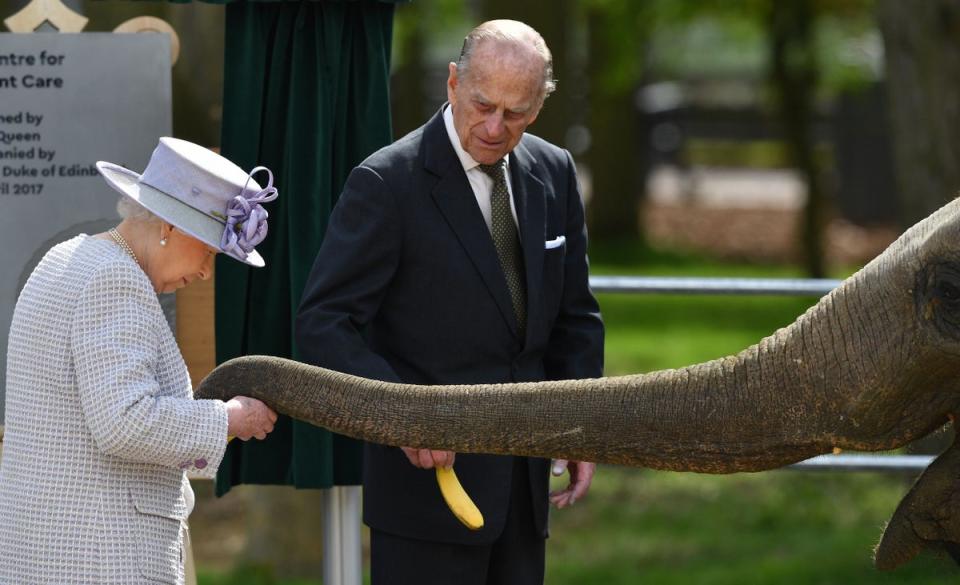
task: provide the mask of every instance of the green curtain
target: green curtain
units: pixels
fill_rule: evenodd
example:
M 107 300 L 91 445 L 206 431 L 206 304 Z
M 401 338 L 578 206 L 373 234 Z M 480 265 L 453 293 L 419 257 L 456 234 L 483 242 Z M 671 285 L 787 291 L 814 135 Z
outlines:
M 256 269 L 219 257 L 216 268 L 216 342 L 218 363 L 240 355 L 261 354 L 299 358 L 293 339 L 293 324 L 301 293 L 320 245 L 331 210 L 351 169 L 373 152 L 391 141 L 388 81 L 394 4 L 374 1 L 324 2 L 236 2 L 227 4 L 222 153 L 245 169 L 264 164 L 273 171 L 280 198 L 266 206 L 269 212 L 269 236 L 258 248 L 266 261 L 266 268 Z M 283 417 L 266 441 L 231 442 L 216 480 L 218 495 L 239 484 L 287 484 L 302 488 L 319 488 L 360 483 L 361 450 L 359 442 Z

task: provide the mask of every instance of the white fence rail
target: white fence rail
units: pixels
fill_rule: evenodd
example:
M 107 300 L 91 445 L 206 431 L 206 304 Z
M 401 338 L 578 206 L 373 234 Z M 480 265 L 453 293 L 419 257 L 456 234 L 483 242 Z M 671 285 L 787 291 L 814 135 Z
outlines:
M 595 293 L 723 295 L 823 296 L 838 286 L 843 281 L 830 279 L 807 279 L 675 277 L 601 276 L 590 276 L 590 286 Z M 791 465 L 788 469 L 811 471 L 880 471 L 910 473 L 920 473 L 933 461 L 934 456 L 920 455 L 845 454 L 829 454 L 819 456 Z

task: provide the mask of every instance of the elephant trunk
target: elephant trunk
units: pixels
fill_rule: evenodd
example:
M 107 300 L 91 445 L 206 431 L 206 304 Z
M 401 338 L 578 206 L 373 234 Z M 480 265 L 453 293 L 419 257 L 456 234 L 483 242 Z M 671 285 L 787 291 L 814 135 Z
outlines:
M 881 316 L 913 310 L 910 288 L 896 282 L 882 295 L 860 291 L 859 283 L 870 276 L 874 265 L 843 284 L 790 325 L 739 354 L 680 369 L 612 378 L 507 384 L 424 386 L 373 381 L 265 355 L 238 358 L 217 367 L 197 389 L 197 397 L 227 399 L 238 394 L 257 397 L 282 413 L 346 435 L 382 444 L 487 453 L 553 457 L 673 470 L 718 473 L 771 469 L 838 448 L 865 450 L 891 449 L 924 435 L 945 422 L 954 395 L 942 392 L 929 378 L 942 375 L 913 340 L 916 333 Z M 908 387 L 933 389 L 916 394 L 903 392 Z
M 832 392 L 840 381 L 835 362 L 821 357 L 837 353 L 822 346 L 817 361 L 804 354 L 794 338 L 805 328 L 824 319 L 807 314 L 789 330 L 782 330 L 738 355 L 681 369 L 612 378 L 531 383 L 460 386 L 420 386 L 368 380 L 275 357 L 251 356 L 229 361 L 212 372 L 197 389 L 196 397 L 225 399 L 242 394 L 263 400 L 277 411 L 348 436 L 383 444 L 490 453 L 553 457 L 665 469 L 719 473 L 775 468 L 828 450 L 839 442 L 822 418 L 842 407 Z

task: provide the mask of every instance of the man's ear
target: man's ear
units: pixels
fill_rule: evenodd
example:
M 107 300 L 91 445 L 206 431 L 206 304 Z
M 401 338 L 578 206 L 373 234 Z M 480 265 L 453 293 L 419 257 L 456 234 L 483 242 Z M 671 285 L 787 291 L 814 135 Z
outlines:
M 456 100 L 455 93 L 458 83 L 457 70 L 457 64 L 454 62 L 450 62 L 448 66 L 447 95 L 448 101 L 451 105 L 455 103 Z

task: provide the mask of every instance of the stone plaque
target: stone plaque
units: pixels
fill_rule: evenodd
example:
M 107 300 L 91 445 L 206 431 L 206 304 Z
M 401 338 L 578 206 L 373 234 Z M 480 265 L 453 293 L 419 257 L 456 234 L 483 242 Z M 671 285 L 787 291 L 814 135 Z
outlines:
M 120 196 L 101 179 L 93 163 L 102 159 L 142 172 L 159 137 L 171 133 L 171 69 L 169 36 L 161 34 L 78 33 L 74 34 L 39 33 L 29 34 L 0 33 L 0 275 L 0 389 L 5 390 L 7 338 L 16 299 L 31 271 L 51 246 L 75 235 L 102 231 L 117 223 L 116 203 Z M 0 410 L 4 401 L 4 393 L 0 393 Z

